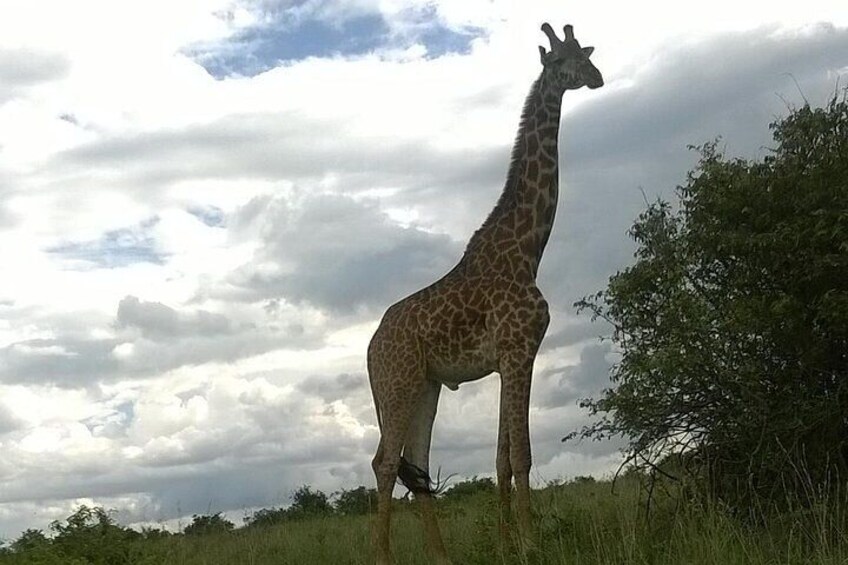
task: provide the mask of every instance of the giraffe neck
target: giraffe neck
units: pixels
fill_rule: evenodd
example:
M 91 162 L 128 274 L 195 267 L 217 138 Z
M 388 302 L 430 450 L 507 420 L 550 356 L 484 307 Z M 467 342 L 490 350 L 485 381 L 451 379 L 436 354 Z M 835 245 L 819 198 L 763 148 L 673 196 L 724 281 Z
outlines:
M 505 269 L 528 274 L 534 279 L 552 228 L 558 197 L 558 138 L 563 90 L 556 88 L 544 70 L 532 87 L 526 99 L 517 136 L 513 148 L 506 184 L 495 207 L 483 224 L 471 238 L 462 261 L 466 265 L 491 271 Z

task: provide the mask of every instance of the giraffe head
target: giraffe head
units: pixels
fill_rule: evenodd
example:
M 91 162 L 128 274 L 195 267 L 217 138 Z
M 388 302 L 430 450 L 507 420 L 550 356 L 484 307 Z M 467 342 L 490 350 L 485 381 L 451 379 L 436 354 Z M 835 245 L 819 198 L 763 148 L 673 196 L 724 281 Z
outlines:
M 540 29 L 548 36 L 551 47 L 549 53 L 544 47 L 539 46 L 541 61 L 545 71 L 552 76 L 555 84 L 565 90 L 573 90 L 586 86 L 591 89 L 600 88 L 604 83 L 601 73 L 591 62 L 589 58 L 593 51 L 594 47 L 582 47 L 574 37 L 572 25 L 564 26 L 564 40 L 559 39 L 552 28 L 548 23 L 544 23 Z

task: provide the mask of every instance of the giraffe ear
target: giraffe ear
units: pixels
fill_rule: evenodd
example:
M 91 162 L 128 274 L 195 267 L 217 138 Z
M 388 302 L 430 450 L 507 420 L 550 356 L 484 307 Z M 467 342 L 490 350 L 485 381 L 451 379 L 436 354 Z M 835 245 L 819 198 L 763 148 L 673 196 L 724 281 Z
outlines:
M 543 65 L 544 65 L 546 56 L 547 54 L 546 50 L 542 45 L 538 46 L 538 47 L 540 55 L 540 60 Z
M 594 50 L 594 47 L 590 46 L 588 47 L 583 47 L 582 50 L 583 54 L 587 57 L 591 56 Z

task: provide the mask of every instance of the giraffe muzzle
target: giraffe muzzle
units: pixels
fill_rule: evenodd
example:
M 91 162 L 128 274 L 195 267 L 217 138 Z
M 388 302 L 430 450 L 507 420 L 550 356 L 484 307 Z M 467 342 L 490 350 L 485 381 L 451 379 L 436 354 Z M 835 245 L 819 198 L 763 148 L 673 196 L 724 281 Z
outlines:
M 601 87 L 605 84 L 602 76 L 600 72 L 596 70 L 596 72 L 586 80 L 586 86 L 590 89 L 596 89 Z

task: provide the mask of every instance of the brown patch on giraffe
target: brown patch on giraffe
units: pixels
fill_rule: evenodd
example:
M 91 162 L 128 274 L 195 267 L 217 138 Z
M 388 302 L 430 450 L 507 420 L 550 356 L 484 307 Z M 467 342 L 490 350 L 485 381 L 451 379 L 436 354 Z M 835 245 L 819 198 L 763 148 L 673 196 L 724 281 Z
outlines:
M 555 158 L 550 155 L 544 147 L 539 153 L 538 156 L 538 161 L 541 168 L 547 171 L 551 170 L 555 168 L 557 162 Z
M 530 161 L 527 166 L 527 171 L 526 175 L 528 180 L 537 181 L 539 177 L 539 165 L 537 161 Z
M 526 137 L 527 149 L 527 155 L 531 156 L 535 156 L 539 149 L 539 141 L 538 137 L 534 132 Z M 533 162 L 532 160 L 529 162 Z

